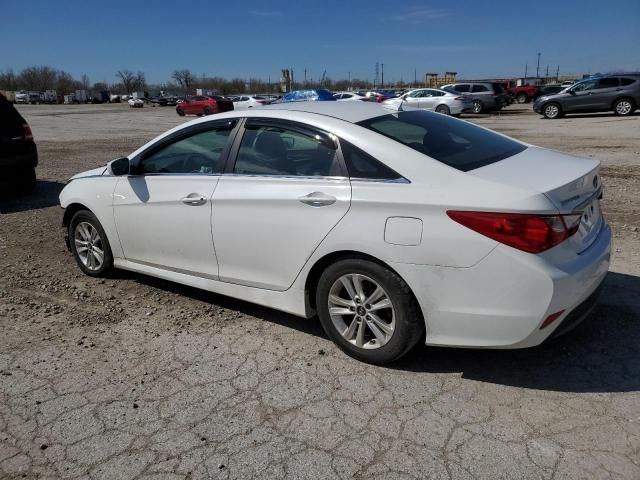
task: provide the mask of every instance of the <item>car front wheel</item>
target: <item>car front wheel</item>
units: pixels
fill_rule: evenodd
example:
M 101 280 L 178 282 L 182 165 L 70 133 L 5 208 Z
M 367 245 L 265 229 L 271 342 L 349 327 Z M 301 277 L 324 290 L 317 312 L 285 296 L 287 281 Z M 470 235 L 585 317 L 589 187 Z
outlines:
M 113 267 L 113 257 L 107 237 L 100 223 L 93 213 L 87 210 L 82 210 L 75 213 L 69 224 L 69 243 L 76 262 L 84 273 L 90 276 L 97 277 L 104 277 Z
M 478 114 L 482 113 L 484 108 L 482 102 L 481 102 L 477 100 L 473 102 L 473 107 L 472 109 L 473 113 Z
M 543 114 L 545 118 L 550 119 L 554 119 L 559 118 L 562 116 L 562 112 L 560 107 L 558 104 L 554 103 L 548 103 L 550 104 L 546 104 L 543 108 Z
M 625 116 L 632 114 L 635 109 L 635 106 L 632 99 L 627 98 L 623 98 L 617 100 L 614 105 L 614 111 L 616 115 Z
M 406 353 L 422 338 L 424 323 L 418 305 L 408 286 L 396 273 L 385 267 L 371 261 L 360 259 L 346 259 L 337 262 L 327 268 L 321 275 L 316 292 L 316 302 L 318 314 L 323 327 L 328 336 L 347 354 L 359 360 L 374 364 L 384 364 L 397 360 Z

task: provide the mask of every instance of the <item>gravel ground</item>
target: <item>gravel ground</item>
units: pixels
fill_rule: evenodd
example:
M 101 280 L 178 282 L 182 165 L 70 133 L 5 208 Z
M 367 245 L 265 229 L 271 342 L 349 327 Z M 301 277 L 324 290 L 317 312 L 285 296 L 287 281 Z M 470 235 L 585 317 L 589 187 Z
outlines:
M 640 114 L 626 119 L 608 115 L 583 116 L 545 122 L 527 106 L 512 106 L 501 114 L 468 117 L 473 121 L 535 144 L 602 159 L 605 194 L 603 209 L 615 233 L 615 257 L 595 316 L 571 334 L 537 348 L 518 351 L 464 350 L 420 347 L 390 368 L 371 367 L 344 356 L 325 336 L 318 323 L 175 284 L 124 272 L 104 281 L 83 276 L 64 247 L 57 196 L 67 177 L 127 153 L 182 120 L 171 108 L 130 109 L 124 105 L 24 106 L 19 108 L 33 127 L 40 152 L 39 183 L 33 196 L 0 200 L 0 478 L 184 479 L 234 478 L 399 478 L 519 478 L 640 478 L 640 205 Z

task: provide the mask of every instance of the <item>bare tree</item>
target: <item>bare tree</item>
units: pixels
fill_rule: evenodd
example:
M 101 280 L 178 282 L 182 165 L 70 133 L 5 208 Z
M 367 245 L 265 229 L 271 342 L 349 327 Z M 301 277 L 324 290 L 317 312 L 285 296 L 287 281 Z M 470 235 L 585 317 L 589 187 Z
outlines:
M 9 91 L 17 90 L 18 86 L 17 78 L 15 72 L 10 68 L 5 71 L 0 72 L 0 89 L 5 90 L 11 90 Z
M 85 90 L 89 90 L 91 85 L 90 79 L 89 79 L 88 75 L 84 74 L 83 74 L 80 81 L 81 81 L 82 87 Z
M 135 77 L 134 82 L 135 88 L 139 91 L 144 91 L 146 88 L 146 78 L 145 73 L 139 70 L 136 74 Z
M 57 72 L 53 68 L 46 66 L 31 66 L 22 70 L 18 78 L 18 82 L 25 90 L 44 91 L 53 88 L 57 77 Z
M 120 78 L 121 83 L 127 94 L 131 94 L 135 85 L 136 76 L 133 72 L 127 69 L 123 69 L 125 70 L 120 70 L 116 73 L 116 77 Z
M 82 86 L 80 82 L 76 81 L 68 72 L 62 71 L 58 71 L 55 86 L 55 88 L 58 94 L 62 95 L 70 93 Z
M 184 69 L 180 70 L 175 70 L 172 74 L 172 78 L 178 83 L 182 90 L 186 93 L 190 90 L 195 81 L 195 78 L 192 72 L 188 69 Z

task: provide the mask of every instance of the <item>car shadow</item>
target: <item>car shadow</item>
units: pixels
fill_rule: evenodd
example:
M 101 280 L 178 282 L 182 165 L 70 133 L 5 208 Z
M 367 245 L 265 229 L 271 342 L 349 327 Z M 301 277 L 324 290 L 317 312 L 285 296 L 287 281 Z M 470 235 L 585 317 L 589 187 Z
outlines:
M 640 277 L 617 273 L 609 273 L 595 311 L 589 318 L 574 330 L 559 338 L 550 340 L 537 347 L 517 350 L 488 350 L 427 347 L 417 348 L 390 368 L 401 370 L 432 373 L 460 373 L 462 378 L 503 385 L 540 390 L 564 392 L 589 392 L 594 393 L 640 391 Z
M 559 392 L 590 392 L 594 393 L 640 391 L 640 276 L 610 272 L 607 277 L 595 311 L 589 318 L 574 330 L 559 338 L 550 340 L 537 347 L 516 350 L 466 349 L 419 346 L 397 362 L 384 368 L 420 373 L 449 373 L 460 374 L 462 378 L 507 386 Z M 119 275 L 146 285 L 232 310 L 316 337 L 327 338 L 317 318 L 305 319 L 247 302 L 143 275 L 120 271 Z
M 0 188 L 0 214 L 14 213 L 44 208 L 59 205 L 59 195 L 65 185 L 59 182 L 44 180 L 38 180 L 34 189 L 29 192 L 18 192 L 9 185 L 3 184 Z

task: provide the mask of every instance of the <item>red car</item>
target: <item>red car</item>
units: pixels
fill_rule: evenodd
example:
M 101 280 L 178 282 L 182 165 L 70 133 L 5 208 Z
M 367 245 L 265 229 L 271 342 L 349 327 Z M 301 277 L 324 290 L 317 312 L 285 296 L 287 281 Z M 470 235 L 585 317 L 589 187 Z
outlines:
M 176 111 L 178 115 L 183 116 L 189 114 L 200 116 L 229 111 L 234 109 L 232 100 L 219 96 L 196 96 L 180 102 L 176 106 Z

